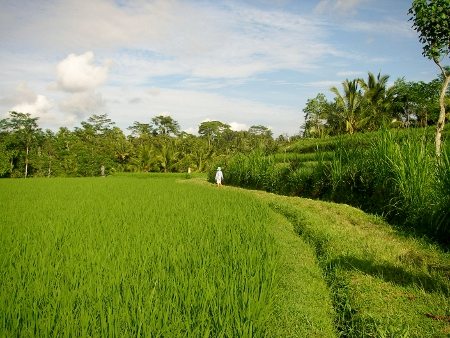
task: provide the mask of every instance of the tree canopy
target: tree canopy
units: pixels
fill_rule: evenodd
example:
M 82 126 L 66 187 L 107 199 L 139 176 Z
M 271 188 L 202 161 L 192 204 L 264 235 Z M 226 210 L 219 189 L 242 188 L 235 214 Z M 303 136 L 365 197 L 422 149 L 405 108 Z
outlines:
M 440 107 L 440 112 L 438 120 L 436 124 L 436 135 L 435 139 L 436 155 L 439 156 L 441 152 L 441 137 L 445 122 L 446 115 L 445 102 L 445 98 L 450 81 L 450 71 L 442 63 L 444 59 L 450 55 L 450 0 L 414 0 L 410 9 L 409 8 L 410 19 L 413 23 L 413 27 L 419 34 L 419 40 L 423 46 L 423 50 L 422 54 L 426 57 L 434 61 L 439 68 L 442 74 L 442 86 L 439 99 Z

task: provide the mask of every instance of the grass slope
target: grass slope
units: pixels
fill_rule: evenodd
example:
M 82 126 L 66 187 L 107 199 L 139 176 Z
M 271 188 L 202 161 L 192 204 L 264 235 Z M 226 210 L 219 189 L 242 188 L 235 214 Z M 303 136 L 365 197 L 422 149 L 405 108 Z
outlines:
M 315 248 L 316 254 L 332 295 L 334 308 L 336 313 L 335 322 L 340 335 L 351 337 L 446 337 L 450 334 L 450 255 L 442 252 L 436 247 L 402 235 L 378 219 L 350 206 L 293 197 L 286 197 L 260 192 L 254 192 L 277 212 L 283 215 L 292 222 L 298 235 Z
M 287 219 L 279 214 L 273 216 L 275 222 L 268 223 L 269 230 L 273 237 L 278 248 L 281 262 L 279 268 L 279 288 L 277 293 L 274 323 L 274 336 L 279 337 L 332 337 L 336 336 L 333 320 L 335 313 L 333 309 L 330 294 L 317 260 L 314 249 L 300 237 L 296 234 L 292 225 Z

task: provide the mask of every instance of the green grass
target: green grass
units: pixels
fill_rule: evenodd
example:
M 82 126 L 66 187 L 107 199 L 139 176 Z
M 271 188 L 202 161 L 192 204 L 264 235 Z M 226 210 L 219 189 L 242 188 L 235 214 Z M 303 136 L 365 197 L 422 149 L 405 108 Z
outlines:
M 1 292 L 0 319 L 2 336 L 151 336 L 263 336 L 267 331 L 272 307 L 275 270 L 277 261 L 276 248 L 265 227 L 268 211 L 252 200 L 240 197 L 236 193 L 220 192 L 202 187 L 182 185 L 160 177 L 140 176 L 141 179 L 126 178 L 5 180 L 0 182 L 2 204 L 0 208 L 1 256 L 2 285 Z
M 450 333 L 450 254 L 441 252 L 438 248 L 428 243 L 403 235 L 384 223 L 380 219 L 348 206 L 299 198 L 278 196 L 259 192 L 254 193 L 293 223 L 298 234 L 315 248 L 316 254 L 332 295 L 334 308 L 336 312 L 335 323 L 340 335 L 348 337 L 447 337 Z
M 327 161 L 333 159 L 334 152 L 330 151 L 321 151 L 319 152 L 307 152 L 303 153 L 299 152 L 295 152 L 277 153 L 270 156 L 277 162 L 291 162 L 293 161 L 305 163 L 313 161 L 323 160 Z
M 252 196 L 228 189 L 217 189 L 213 186 L 192 184 L 181 175 L 157 175 L 141 174 L 103 178 L 0 180 L 0 264 L 1 277 L 0 300 L 0 336 L 82 336 L 251 337 L 272 336 L 295 337 L 315 336 L 329 337 L 334 335 L 331 301 L 313 250 L 296 236 L 290 224 L 283 221 L 268 207 Z

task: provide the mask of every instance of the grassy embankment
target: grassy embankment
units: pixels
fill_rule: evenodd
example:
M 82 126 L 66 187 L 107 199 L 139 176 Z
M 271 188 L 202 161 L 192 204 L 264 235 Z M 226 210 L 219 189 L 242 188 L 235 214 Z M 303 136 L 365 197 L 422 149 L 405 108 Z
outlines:
M 336 328 L 340 335 L 351 337 L 447 337 L 450 333 L 450 255 L 441 251 L 435 246 L 401 234 L 378 219 L 350 206 L 293 197 L 287 197 L 259 192 L 254 192 L 277 212 L 285 216 L 293 225 L 300 238 L 311 244 L 315 249 L 318 261 L 332 296 L 336 316 L 335 321 Z

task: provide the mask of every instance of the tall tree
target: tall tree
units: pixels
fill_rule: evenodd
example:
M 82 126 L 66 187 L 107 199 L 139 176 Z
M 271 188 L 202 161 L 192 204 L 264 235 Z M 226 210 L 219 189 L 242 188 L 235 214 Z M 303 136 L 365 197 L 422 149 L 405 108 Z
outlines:
M 219 121 L 206 121 L 201 123 L 198 130 L 198 134 L 207 139 L 208 143 L 208 149 L 211 149 L 211 147 L 214 141 L 218 140 L 223 133 L 228 130 L 231 130 L 229 125 Z
M 436 122 L 439 116 L 439 93 L 441 85 L 441 80 L 435 79 L 428 83 L 422 81 L 416 82 L 407 82 L 403 79 L 399 79 L 395 81 L 393 88 L 393 104 L 392 108 L 394 112 L 400 112 L 403 117 L 405 124 L 409 125 L 413 122 L 420 126 L 427 126 L 429 121 Z
M 81 124 L 85 130 L 90 130 L 94 131 L 95 134 L 102 134 L 109 130 L 110 130 L 114 127 L 115 123 L 110 118 L 109 119 L 107 114 L 98 115 L 94 114 L 93 115 L 89 117 L 87 121 L 85 121 L 81 122 Z
M 364 104 L 363 113 L 368 119 L 364 129 L 377 129 L 382 125 L 391 122 L 392 118 L 392 99 L 393 93 L 392 88 L 387 88 L 387 83 L 389 79 L 389 75 L 382 75 L 379 72 L 377 76 L 370 72 L 368 74 L 367 82 L 360 78 L 358 81 L 364 93 Z
M 111 169 L 114 165 L 115 160 L 117 159 L 114 144 L 117 140 L 114 138 L 119 134 L 125 138 L 121 130 L 117 133 L 118 128 L 114 127 L 115 123 L 108 118 L 107 114 L 99 115 L 94 114 L 85 121 L 81 122 L 82 128 L 75 128 L 75 134 L 78 139 L 74 144 L 72 150 L 76 150 L 77 171 L 77 175 L 86 176 L 95 176 L 101 174 L 102 168 Z
M 273 133 L 270 128 L 262 125 L 254 125 L 249 128 L 247 137 L 249 137 L 253 149 L 257 148 L 261 149 L 265 151 L 267 150 L 271 150 L 273 143 Z
M 412 5 L 408 12 L 411 16 L 410 18 L 413 22 L 413 27 L 419 34 L 419 40 L 423 45 L 423 55 L 433 61 L 437 65 L 441 72 L 443 81 L 439 99 L 440 107 L 440 113 L 436 126 L 435 147 L 437 157 L 441 154 L 442 133 L 445 123 L 445 97 L 450 81 L 450 69 L 444 67 L 443 62 L 444 58 L 449 57 L 450 51 L 450 0 L 413 0 Z
M 365 121 L 366 120 L 361 119 L 361 110 L 362 96 L 361 91 L 359 87 L 359 81 L 356 79 L 350 81 L 347 79 L 342 83 L 343 89 L 342 95 L 336 87 L 332 87 L 330 90 L 335 94 L 335 98 L 336 106 L 339 110 L 339 114 L 341 119 L 345 126 L 345 130 L 350 134 L 352 134 L 356 131 L 361 128 Z
M 305 137 L 317 137 L 319 138 L 324 136 L 326 128 L 329 112 L 330 114 L 330 104 L 323 93 L 319 93 L 315 98 L 307 100 L 305 108 L 302 110 L 305 114 L 305 123 L 303 127 Z
M 142 138 L 140 137 L 149 136 L 151 133 L 151 129 L 150 124 L 146 123 L 141 123 L 137 121 L 135 121 L 132 126 L 131 126 L 126 129 L 130 130 L 133 137 Z
M 157 135 L 177 136 L 180 132 L 180 127 L 178 122 L 174 120 L 171 116 L 166 116 L 160 115 L 152 118 L 151 128 L 152 127 L 153 128 L 153 132 Z
M 32 118 L 29 113 L 23 113 L 12 111 L 9 113 L 10 117 L 3 120 L 1 124 L 3 131 L 11 133 L 17 144 L 19 148 L 24 151 L 24 177 L 27 178 L 29 173 L 29 163 L 30 153 L 31 147 L 35 145 L 37 139 L 37 135 L 40 130 L 37 123 L 38 117 Z
M 273 133 L 272 132 L 268 127 L 261 125 L 254 125 L 250 127 L 248 131 L 250 135 L 259 136 L 265 137 L 272 138 Z
M 157 137 L 157 142 L 154 144 L 155 148 L 156 160 L 161 169 L 164 173 L 170 172 L 173 168 L 175 164 L 178 159 L 179 153 L 177 149 L 177 139 L 168 137 L 167 135 L 162 135 Z

